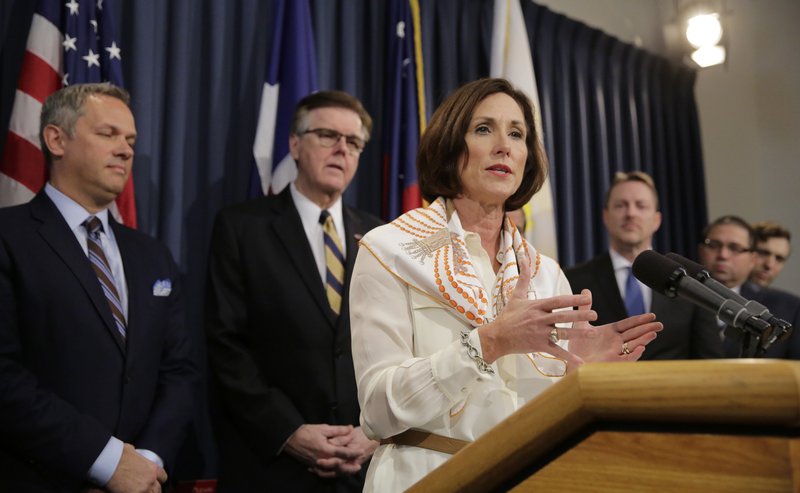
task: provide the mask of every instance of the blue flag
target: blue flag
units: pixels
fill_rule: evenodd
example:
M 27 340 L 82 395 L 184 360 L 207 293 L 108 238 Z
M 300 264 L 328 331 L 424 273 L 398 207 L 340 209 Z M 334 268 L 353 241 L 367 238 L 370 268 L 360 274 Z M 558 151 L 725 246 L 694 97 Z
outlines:
M 253 150 L 255 161 L 249 196 L 253 197 L 279 192 L 297 177 L 296 165 L 289 153 L 288 143 L 291 121 L 295 106 L 305 96 L 317 90 L 317 71 L 310 8 L 307 0 L 274 0 L 273 44 L 261 98 L 259 118 Z
M 421 199 L 416 170 L 416 156 L 420 133 L 424 126 L 424 106 L 421 79 L 421 57 L 416 57 L 420 45 L 419 10 L 417 0 L 390 0 L 388 11 L 390 16 L 389 51 L 387 70 L 386 104 L 384 122 L 386 132 L 384 140 L 383 201 L 383 215 L 385 220 L 392 220 L 404 212 L 420 206 Z

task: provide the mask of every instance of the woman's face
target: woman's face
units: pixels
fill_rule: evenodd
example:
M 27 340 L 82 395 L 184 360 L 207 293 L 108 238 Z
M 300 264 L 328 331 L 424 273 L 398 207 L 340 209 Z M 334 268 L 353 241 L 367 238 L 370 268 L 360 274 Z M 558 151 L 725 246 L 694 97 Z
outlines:
M 487 97 L 476 107 L 465 137 L 468 155 L 460 160 L 459 166 L 463 192 L 462 197 L 473 200 L 484 205 L 502 205 L 520 186 L 528 153 L 525 139 L 528 131 L 523 113 L 518 104 L 506 93 L 496 93 Z

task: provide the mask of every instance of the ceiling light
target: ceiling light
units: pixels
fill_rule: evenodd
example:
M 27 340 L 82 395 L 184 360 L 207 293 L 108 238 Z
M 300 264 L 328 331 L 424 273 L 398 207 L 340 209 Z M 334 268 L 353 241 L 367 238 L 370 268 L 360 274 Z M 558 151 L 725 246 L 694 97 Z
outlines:
M 722 37 L 722 27 L 717 13 L 697 15 L 689 19 L 687 24 L 686 35 L 688 41 L 696 48 L 711 47 L 719 43 Z
M 698 49 L 692 53 L 691 57 L 694 62 L 702 68 L 703 68 L 724 63 L 726 56 L 726 52 L 724 46 L 706 46 Z

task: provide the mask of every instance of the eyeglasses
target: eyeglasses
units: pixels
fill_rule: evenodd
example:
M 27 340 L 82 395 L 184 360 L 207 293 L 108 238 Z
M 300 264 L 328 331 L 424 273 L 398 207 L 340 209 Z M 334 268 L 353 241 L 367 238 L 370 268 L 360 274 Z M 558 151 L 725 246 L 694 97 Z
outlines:
M 305 135 L 309 133 L 312 133 L 316 135 L 320 144 L 324 147 L 333 147 L 344 137 L 349 152 L 353 155 L 357 155 L 361 153 L 365 145 L 364 140 L 359 137 L 351 135 L 345 135 L 335 130 L 324 128 L 318 128 L 316 129 L 309 129 L 304 131 L 299 135 Z
M 781 264 L 786 262 L 787 257 L 777 254 L 765 249 L 758 249 L 758 248 L 754 250 L 759 257 L 764 258 L 774 257 L 776 262 Z
M 706 238 L 701 245 L 715 252 L 720 252 L 723 248 L 727 248 L 730 253 L 734 255 L 738 255 L 744 253 L 752 251 L 752 249 L 746 247 L 736 243 L 724 243 L 718 240 Z

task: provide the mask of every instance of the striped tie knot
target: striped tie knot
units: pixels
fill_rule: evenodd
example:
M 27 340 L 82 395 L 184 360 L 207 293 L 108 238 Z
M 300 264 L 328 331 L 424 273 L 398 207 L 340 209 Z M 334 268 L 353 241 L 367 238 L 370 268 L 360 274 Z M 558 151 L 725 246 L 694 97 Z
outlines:
M 87 244 L 88 256 L 91 265 L 99 281 L 112 313 L 117 329 L 124 339 L 126 336 L 126 321 L 112 272 L 106 256 L 103 250 L 100 234 L 103 230 L 102 222 L 95 216 L 91 216 L 82 224 L 87 232 Z
M 344 280 L 344 265 L 345 259 L 343 253 L 343 248 L 332 217 L 327 210 L 323 210 L 320 215 L 319 222 L 323 226 L 326 268 L 326 274 L 325 285 L 327 297 L 332 310 L 337 316 L 340 314 Z

